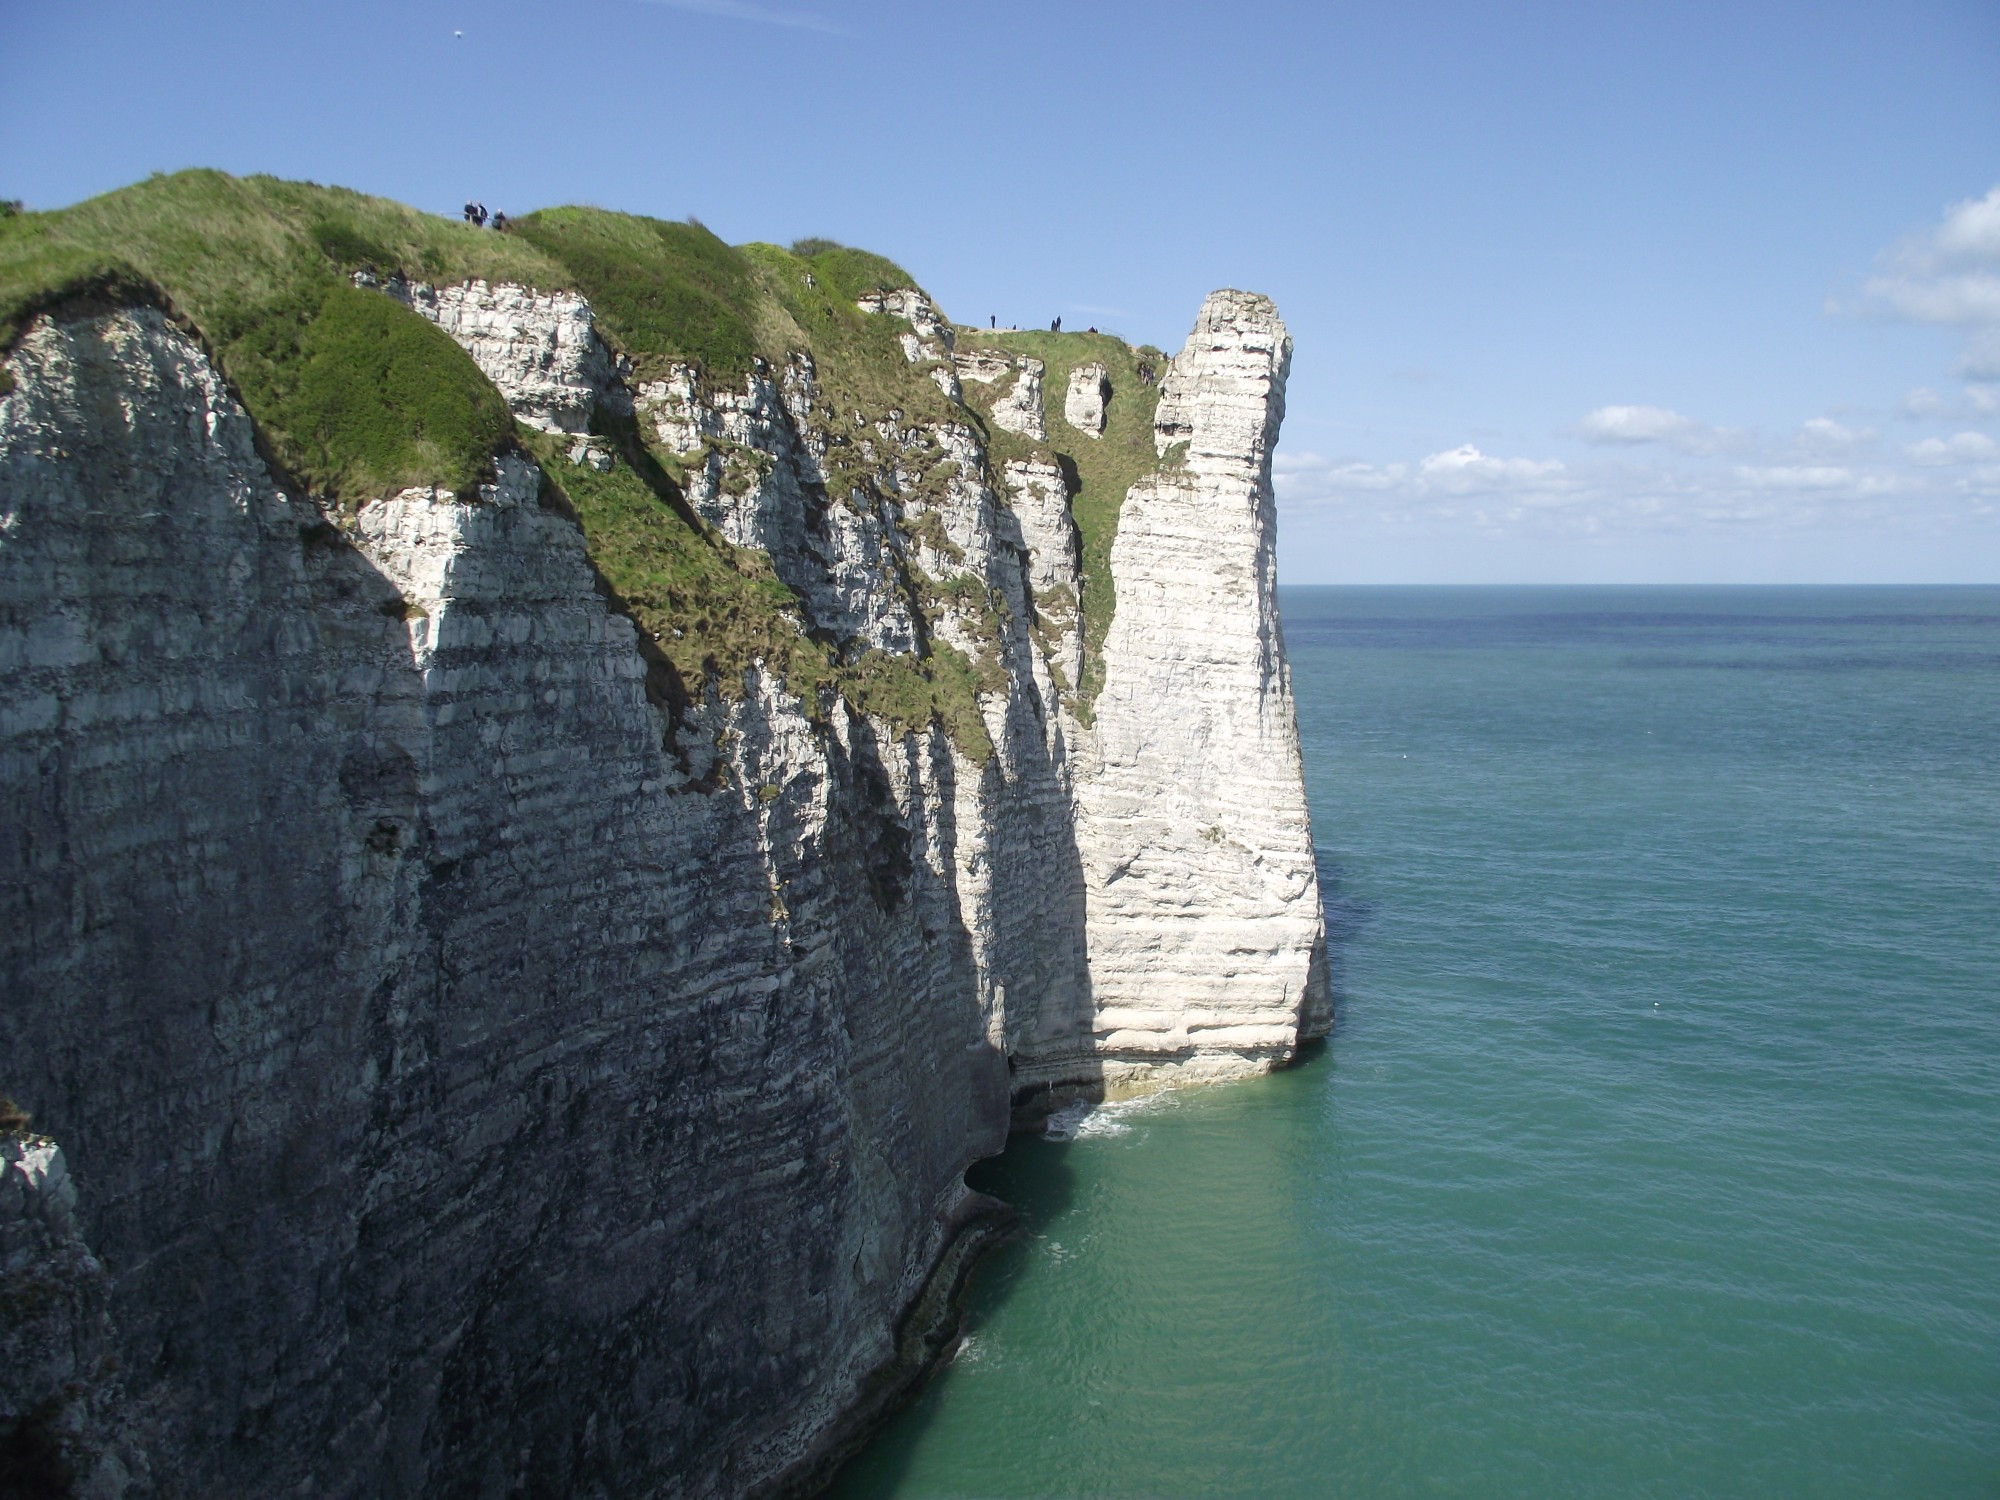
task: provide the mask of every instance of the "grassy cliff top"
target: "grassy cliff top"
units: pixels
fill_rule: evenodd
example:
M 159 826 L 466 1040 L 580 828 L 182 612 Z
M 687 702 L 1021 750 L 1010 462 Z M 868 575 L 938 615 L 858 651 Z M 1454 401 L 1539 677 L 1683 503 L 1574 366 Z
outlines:
M 292 482 L 351 501 L 424 482 L 466 491 L 489 469 L 492 454 L 512 438 L 507 405 L 450 338 L 379 296 L 355 290 L 341 274 L 342 265 L 361 262 L 408 268 L 433 280 L 480 276 L 542 281 L 554 270 L 530 248 L 397 205 L 335 189 L 192 170 L 152 179 L 54 213 L 19 214 L 0 221 L 0 343 L 10 345 L 34 313 L 76 298 L 161 300 L 200 335 L 250 410 L 271 460 Z
M 709 386 L 735 386 L 761 360 L 777 366 L 799 351 L 813 356 L 823 411 L 844 420 L 987 424 L 903 356 L 900 320 L 859 312 L 863 294 L 918 285 L 894 262 L 824 240 L 731 247 L 701 226 L 571 206 L 524 214 L 503 234 L 340 188 L 199 170 L 157 176 L 63 210 L 0 216 L 0 351 L 43 310 L 149 301 L 164 307 L 201 339 L 250 412 L 267 458 L 284 481 L 351 508 L 410 485 L 436 485 L 466 495 L 490 472 L 495 453 L 524 444 L 548 462 L 556 455 L 517 428 L 503 398 L 450 336 L 387 296 L 352 285 L 355 270 L 441 285 L 477 279 L 580 293 L 590 301 L 600 334 L 631 361 L 639 383 L 691 363 Z M 651 636 L 677 645 L 675 667 L 729 681 L 753 655 L 795 658 L 803 676 L 904 723 L 933 712 L 965 740 L 984 738 L 968 708 L 977 674 L 946 657 L 923 664 L 917 681 L 894 663 L 853 664 L 791 647 L 799 633 L 779 618 L 798 605 L 761 556 L 733 548 L 688 511 L 675 486 L 677 463 L 635 432 L 621 436 L 645 491 L 562 474 L 598 566 Z M 1110 335 L 965 332 L 963 347 L 990 347 L 1045 359 L 1051 444 L 1034 452 L 1067 457 L 1084 544 L 1086 662 L 1097 662 L 1112 603 L 1108 558 L 1119 502 L 1152 461 L 1153 390 L 1136 380 L 1138 353 Z M 1091 441 L 1062 421 L 1062 394 L 1070 367 L 1091 358 L 1107 365 L 1115 390 L 1105 437 Z M 996 462 L 1029 451 L 1024 439 L 990 431 Z M 1095 692 L 1089 665 L 1079 702 Z
M 153 178 L 67 209 L 0 218 L 0 349 L 9 346 L 36 312 L 79 299 L 161 301 L 202 337 L 256 421 L 274 462 L 292 482 L 352 503 L 416 483 L 468 491 L 513 436 L 506 406 L 452 339 L 382 297 L 354 289 L 347 274 L 359 269 L 439 284 L 476 279 L 580 291 L 590 299 L 605 336 L 632 358 L 642 377 L 679 360 L 700 364 L 713 379 L 733 380 L 757 358 L 780 359 L 824 331 L 835 361 L 866 366 L 895 339 L 851 306 L 863 290 L 915 284 L 890 261 L 821 242 L 807 256 L 760 245 L 735 250 L 701 227 L 574 207 L 526 215 L 504 235 L 340 188 L 199 170 Z M 824 296 L 804 296 L 808 275 Z

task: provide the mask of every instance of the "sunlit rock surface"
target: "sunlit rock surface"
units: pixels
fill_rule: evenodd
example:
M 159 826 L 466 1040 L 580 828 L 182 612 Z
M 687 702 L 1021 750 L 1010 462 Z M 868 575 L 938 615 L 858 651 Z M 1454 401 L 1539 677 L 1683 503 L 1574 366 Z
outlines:
M 1072 368 L 1066 391 L 1064 416 L 1069 424 L 1084 435 L 1094 438 L 1102 436 L 1106 417 L 1106 405 L 1110 396 L 1108 373 L 1101 363 L 1085 363 Z
M 1271 454 L 1281 417 L 1291 342 L 1270 300 L 1228 290 L 1211 296 L 1167 374 L 1156 420 L 1156 446 L 1167 462 L 1125 500 L 1111 559 L 1119 597 L 1105 646 L 1106 676 L 1078 782 L 1078 841 L 1085 857 L 1097 1050 L 1111 1078 L 1145 1077 L 1162 1069 L 1201 1077 L 1257 1071 L 1290 1057 L 1300 1041 L 1331 1025 L 1323 926 L 1291 693 L 1277 605 Z

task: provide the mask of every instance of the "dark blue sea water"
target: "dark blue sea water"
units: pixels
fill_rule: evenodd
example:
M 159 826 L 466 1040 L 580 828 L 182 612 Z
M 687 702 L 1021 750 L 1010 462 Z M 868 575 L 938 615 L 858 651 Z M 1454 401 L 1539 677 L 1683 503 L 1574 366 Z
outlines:
M 1105 1109 L 1068 1145 L 1021 1139 L 978 1180 L 1027 1209 L 1034 1233 L 985 1268 L 956 1363 L 842 1476 L 841 1496 L 2000 1496 L 2000 589 L 1292 589 L 1282 599 L 1340 997 L 1331 1044 L 1284 1076 Z

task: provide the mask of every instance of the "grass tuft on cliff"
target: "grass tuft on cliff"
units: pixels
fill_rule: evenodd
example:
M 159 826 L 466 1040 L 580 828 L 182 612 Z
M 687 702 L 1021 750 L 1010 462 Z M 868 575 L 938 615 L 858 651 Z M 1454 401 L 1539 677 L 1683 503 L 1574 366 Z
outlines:
M 776 372 L 798 351 L 812 355 L 816 387 L 815 420 L 827 445 L 827 487 L 833 503 L 849 503 L 849 487 L 867 484 L 874 465 L 857 457 L 863 441 L 886 457 L 876 421 L 902 428 L 971 420 L 900 348 L 901 320 L 862 313 L 855 304 L 866 292 L 916 286 L 907 273 L 887 259 L 824 241 L 805 241 L 790 250 L 764 243 L 731 248 L 700 226 L 567 206 L 524 216 L 514 230 L 557 264 L 590 302 L 601 335 L 632 361 L 636 383 L 663 377 L 676 363 L 697 365 L 705 388 L 738 390 L 758 364 Z M 685 683 L 715 680 L 725 693 L 741 693 L 745 670 L 759 658 L 809 705 L 829 691 L 901 730 L 941 723 L 964 753 L 983 762 L 992 750 L 976 695 L 995 686 L 990 673 L 941 641 L 921 657 L 869 650 L 849 658 L 802 632 L 802 607 L 760 552 L 734 548 L 681 502 L 682 458 L 660 450 L 638 425 L 601 428 L 619 447 L 621 460 L 608 475 L 570 467 L 557 444 L 524 429 L 520 436 L 580 519 L 594 563 L 640 627 Z
M 567 462 L 568 439 L 521 426 L 518 437 L 543 467 L 544 482 L 566 505 L 584 532 L 590 557 L 621 608 L 647 639 L 647 655 L 666 664 L 667 696 L 684 698 L 712 680 L 728 696 L 741 696 L 749 667 L 759 662 L 813 711 L 829 693 L 901 730 L 921 730 L 940 722 L 965 755 L 984 763 L 994 748 L 978 708 L 977 691 L 991 686 L 963 654 L 938 642 L 927 659 L 869 649 L 849 660 L 804 630 L 795 593 L 777 577 L 766 553 L 735 547 L 686 507 L 671 476 L 660 466 L 633 424 L 599 424 L 618 455 L 608 473 Z
M 512 232 L 562 267 L 568 282 L 588 298 L 602 333 L 631 357 L 640 380 L 659 377 L 672 362 L 696 362 L 718 376 L 746 372 L 759 349 L 758 289 L 752 268 L 738 252 L 700 225 L 613 213 L 588 207 L 562 207 L 529 214 L 512 222 Z
M 1049 448 L 1068 465 L 1074 492 L 1069 503 L 1082 543 L 1082 596 L 1080 603 L 1084 647 L 1082 677 L 1074 696 L 1074 709 L 1086 724 L 1104 676 L 1103 648 L 1116 604 L 1110 557 L 1122 504 L 1132 486 L 1159 467 L 1153 424 L 1168 359 L 1157 349 L 1132 347 L 1114 335 L 1088 332 L 1000 331 L 961 327 L 955 330 L 960 352 L 985 349 L 1040 359 L 1045 365 L 1043 396 Z M 1064 415 L 1065 394 L 1072 369 L 1095 361 L 1105 366 L 1112 389 L 1103 435 L 1094 438 L 1070 426 Z M 994 428 L 989 447 L 997 464 L 1013 458 L 1047 454 L 1044 448 L 1010 432 Z M 1009 389 L 1003 381 L 993 388 L 968 386 L 968 399 L 989 401 Z M 1141 362 L 1151 364 L 1155 383 L 1147 385 L 1138 377 Z
M 886 292 L 918 287 L 918 283 L 901 267 L 886 258 L 821 238 L 808 238 L 794 242 L 789 253 L 807 265 L 834 295 L 852 304 L 871 292 Z

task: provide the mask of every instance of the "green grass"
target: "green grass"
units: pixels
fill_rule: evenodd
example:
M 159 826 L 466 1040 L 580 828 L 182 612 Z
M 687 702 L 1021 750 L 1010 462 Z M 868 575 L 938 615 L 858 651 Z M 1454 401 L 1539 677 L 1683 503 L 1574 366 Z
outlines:
M 1140 382 L 1137 365 L 1143 360 L 1153 364 L 1156 380 L 1165 374 L 1166 356 L 1151 347 L 1135 348 L 1108 334 L 1030 331 L 1004 332 L 962 327 L 955 330 L 961 353 L 984 348 L 1041 359 L 1045 365 L 1043 396 L 1050 449 L 1073 465 L 1076 488 L 1070 507 L 1082 540 L 1081 601 L 1083 652 L 1082 678 L 1073 697 L 1076 713 L 1087 724 L 1104 676 L 1103 647 L 1116 606 L 1110 555 L 1124 498 L 1135 483 L 1159 467 L 1152 430 L 1160 388 Z M 1070 371 L 1093 360 L 1106 366 L 1113 393 L 1107 408 L 1105 433 L 1094 439 L 1070 426 L 1062 412 Z M 996 464 L 1012 458 L 1046 453 L 1025 439 L 996 428 L 989 443 Z M 992 388 L 970 387 L 969 399 L 987 399 L 1005 389 L 1004 384 Z
M 790 348 L 807 348 L 813 353 L 821 394 L 821 417 L 836 436 L 845 437 L 856 411 L 871 421 L 892 412 L 902 412 L 905 425 L 967 421 L 967 414 L 948 400 L 927 373 L 929 366 L 909 364 L 898 340 L 906 326 L 897 318 L 860 312 L 855 303 L 865 292 L 918 286 L 912 277 L 884 258 L 818 241 L 800 241 L 806 247 L 826 246 L 810 256 L 759 242 L 742 247 L 743 256 L 756 267 L 776 310 L 770 357 L 781 359 Z
M 895 412 L 904 427 L 970 420 L 900 348 L 900 321 L 862 313 L 854 304 L 867 291 L 916 285 L 889 260 L 825 242 L 801 242 L 805 254 L 766 244 L 729 248 L 702 227 L 565 207 L 518 219 L 517 232 L 562 266 L 592 305 L 601 333 L 633 362 L 637 380 L 663 375 L 675 363 L 698 363 L 706 384 L 738 388 L 757 359 L 780 368 L 796 350 L 812 354 L 818 388 L 812 424 L 826 441 L 826 485 L 835 503 L 847 503 L 852 489 L 871 490 L 884 452 L 871 424 Z M 810 705 L 827 691 L 903 730 L 941 722 L 964 752 L 981 762 L 992 753 L 976 694 L 997 688 L 990 666 L 934 641 L 926 658 L 869 650 L 849 660 L 802 634 L 800 605 L 761 552 L 734 548 L 687 510 L 679 495 L 683 463 L 631 425 L 614 434 L 622 461 L 607 476 L 573 468 L 536 435 L 523 434 L 577 511 L 596 565 L 683 682 L 712 678 L 728 693 L 740 693 L 744 670 L 759 657 Z M 968 622 L 977 637 L 998 633 L 989 599 L 972 600 Z M 948 477 L 934 464 L 926 484 L 941 484 Z M 872 460 L 860 452 L 865 440 L 877 448 Z
M 852 304 L 870 292 L 886 292 L 918 287 L 918 282 L 898 265 L 883 257 L 821 238 L 809 238 L 794 242 L 789 253 L 810 267 L 818 279 L 824 281 L 835 296 Z
M 0 346 L 10 346 L 35 313 L 75 299 L 159 302 L 197 331 L 251 413 L 270 459 L 290 482 L 352 505 L 409 485 L 438 484 L 462 493 L 490 473 L 493 453 L 510 438 L 511 418 L 497 392 L 449 337 L 379 295 L 354 291 L 345 273 L 361 267 L 441 281 L 476 276 L 554 286 L 562 272 L 523 243 L 344 190 L 199 170 L 157 177 L 60 211 L 0 217 Z
M 710 681 L 740 692 L 744 669 L 760 657 L 810 704 L 829 691 L 903 729 L 939 722 L 976 758 L 991 754 L 977 694 L 997 688 L 1001 608 L 983 587 L 904 580 L 933 618 L 948 601 L 974 636 L 977 660 L 939 643 L 923 658 L 866 651 L 847 658 L 802 633 L 799 601 L 761 553 L 732 547 L 685 506 L 675 457 L 653 449 L 635 427 L 611 433 L 621 459 L 609 475 L 569 466 L 563 444 L 516 426 L 499 394 L 449 336 L 387 297 L 350 284 L 357 269 L 443 285 L 475 278 L 585 294 L 605 340 L 631 360 L 640 381 L 693 362 L 709 387 L 737 387 L 759 360 L 780 368 L 797 350 L 811 353 L 819 389 L 812 423 L 825 445 L 829 496 L 837 503 L 872 503 L 888 459 L 920 474 L 915 500 L 938 500 L 958 473 L 934 441 L 892 454 L 875 425 L 893 421 L 905 434 L 952 423 L 987 426 L 938 390 L 929 364 L 905 360 L 899 320 L 859 312 L 860 296 L 917 284 L 894 262 L 824 240 L 729 247 L 702 227 L 572 206 L 524 215 L 503 235 L 344 189 L 198 170 L 158 176 L 60 211 L 0 213 L 0 348 L 10 348 L 33 316 L 53 308 L 154 302 L 198 336 L 250 411 L 262 448 L 283 481 L 351 508 L 406 486 L 431 484 L 465 495 L 491 472 L 494 454 L 517 443 L 533 452 L 581 523 L 600 576 L 645 633 L 655 692 L 684 700 Z M 1137 384 L 1134 352 L 1110 336 L 979 333 L 966 341 L 1037 355 L 1048 362 L 1051 436 L 1081 481 L 1073 506 L 1085 540 L 1085 647 L 1101 679 L 1101 646 L 1113 603 L 1107 558 L 1123 493 L 1151 464 L 1152 392 Z M 1111 368 L 1115 391 L 1107 436 L 1096 444 L 1066 429 L 1059 406 L 1070 365 L 1094 356 Z M 908 522 L 912 535 L 941 536 L 934 513 Z M 1022 445 L 1008 433 L 991 433 L 996 461 Z M 1096 679 L 1088 665 L 1079 704 L 1086 715 Z
M 435 482 L 457 493 L 469 492 L 490 470 L 491 456 L 511 438 L 513 419 L 504 400 L 446 333 L 382 295 L 334 281 L 304 288 L 297 304 L 277 306 L 251 321 L 228 347 L 230 373 L 287 471 L 310 478 L 315 488 L 347 498 L 379 495 L 411 483 Z
M 747 371 L 760 349 L 760 290 L 752 267 L 742 255 L 701 226 L 613 213 L 586 207 L 564 207 L 532 213 L 514 221 L 512 233 L 563 266 L 570 283 L 586 295 L 602 333 L 631 358 L 640 379 L 657 378 L 674 362 L 700 363 L 714 379 L 728 379 Z
M 845 661 L 831 646 L 806 634 L 794 591 L 777 578 L 765 553 L 733 546 L 687 507 L 676 485 L 631 424 L 602 424 L 617 457 L 606 474 L 567 462 L 568 439 L 521 427 L 517 437 L 542 465 L 546 485 L 579 521 L 592 560 L 612 595 L 612 604 L 628 615 L 643 635 L 654 697 L 679 710 L 711 680 L 728 697 L 742 696 L 746 671 L 758 660 L 814 713 L 825 695 L 840 695 L 856 708 L 906 731 L 941 723 L 966 755 L 983 763 L 993 752 L 975 694 L 992 686 L 963 654 L 938 643 L 928 659 L 869 650 Z
M 903 358 L 896 321 L 861 313 L 854 304 L 864 292 L 917 285 L 908 274 L 884 258 L 824 241 L 801 241 L 808 255 L 764 243 L 731 248 L 699 224 L 658 220 L 583 207 L 564 207 L 531 213 L 513 222 L 513 233 L 561 267 L 562 275 L 590 301 L 601 334 L 632 361 L 639 381 L 662 377 L 673 364 L 695 363 L 711 386 L 737 387 L 758 359 L 780 368 L 795 350 L 808 350 L 815 360 L 825 407 L 844 416 L 861 411 L 871 419 L 894 409 L 932 421 L 952 415 L 936 386 Z

